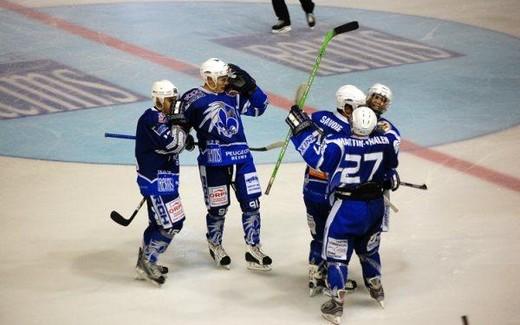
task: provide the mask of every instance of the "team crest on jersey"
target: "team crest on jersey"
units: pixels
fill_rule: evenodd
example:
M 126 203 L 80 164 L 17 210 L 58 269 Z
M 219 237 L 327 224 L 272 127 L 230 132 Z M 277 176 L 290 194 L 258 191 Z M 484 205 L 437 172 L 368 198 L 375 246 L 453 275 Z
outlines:
M 230 138 L 234 135 L 238 133 L 239 129 L 239 123 L 237 114 L 235 108 L 230 106 L 223 102 L 218 101 L 210 104 L 204 112 L 204 117 L 202 121 L 198 127 L 202 127 L 205 123 L 209 121 L 208 131 L 211 132 L 215 129 L 217 130 L 218 134 Z

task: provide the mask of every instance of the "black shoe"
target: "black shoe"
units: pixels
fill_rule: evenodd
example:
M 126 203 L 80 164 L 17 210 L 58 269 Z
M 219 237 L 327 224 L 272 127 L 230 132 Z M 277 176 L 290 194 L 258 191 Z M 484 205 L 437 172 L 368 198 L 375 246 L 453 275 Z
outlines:
M 316 23 L 316 21 L 315 17 L 313 13 L 307 13 L 306 16 L 307 23 L 310 28 L 313 29 Z
M 282 20 L 278 20 L 278 23 L 272 26 L 272 33 L 283 33 L 288 32 L 291 30 L 291 26 L 290 23 Z

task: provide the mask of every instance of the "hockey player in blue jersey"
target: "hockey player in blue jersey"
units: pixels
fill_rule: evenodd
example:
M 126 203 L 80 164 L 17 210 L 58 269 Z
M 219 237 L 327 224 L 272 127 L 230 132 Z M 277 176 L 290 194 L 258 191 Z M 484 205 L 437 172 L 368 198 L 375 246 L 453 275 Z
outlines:
M 382 116 L 390 107 L 393 95 L 391 89 L 387 86 L 380 83 L 376 83 L 370 87 L 367 92 L 367 106 L 371 108 L 375 112 L 378 119 L 376 130 L 381 133 L 393 133 L 396 137 L 400 137 L 400 132 L 390 121 Z M 390 190 L 385 190 L 384 195 L 387 199 L 385 202 L 385 214 L 382 227 L 383 232 L 387 232 L 389 229 L 389 222 L 391 210 L 389 205 L 390 199 Z M 393 178 L 394 187 L 390 189 L 393 191 L 397 190 L 400 184 L 400 180 L 397 171 L 394 170 L 388 177 Z M 362 261 L 364 257 L 360 257 Z
M 156 264 L 160 254 L 166 251 L 175 234 L 179 232 L 182 228 L 185 217 L 180 199 L 178 190 L 179 176 L 179 165 L 178 154 L 183 150 L 187 136 L 183 128 L 175 124 L 170 120 L 175 119 L 174 111 L 178 110 L 179 104 L 177 100 L 179 96 L 177 88 L 168 80 L 163 80 L 152 83 L 152 99 L 153 107 L 146 110 L 138 120 L 136 132 L 135 153 L 137 165 L 137 181 L 142 195 L 146 198 L 149 220 L 148 227 L 144 230 L 142 246 L 139 250 L 136 268 L 138 279 L 146 279 L 160 286 L 165 282 L 168 267 Z
M 322 292 L 325 287 L 327 269 L 326 264 L 321 256 L 325 223 L 331 207 L 327 196 L 328 178 L 327 173 L 322 172 L 306 165 L 303 189 L 303 197 L 306 209 L 308 223 L 312 238 L 310 245 L 310 250 L 308 259 L 309 263 L 309 295 L 314 296 Z M 339 88 L 336 93 L 336 112 L 325 110 L 314 112 L 311 116 L 312 121 L 319 127 L 324 135 L 331 134 L 338 134 L 346 136 L 350 136 L 350 125 L 348 120 L 353 110 L 359 106 L 365 104 L 365 94 L 358 88 L 352 85 L 344 85 Z M 347 289 L 354 290 L 358 284 L 351 280 L 347 285 Z
M 231 260 L 222 245 L 225 218 L 231 197 L 230 189 L 234 190 L 242 212 L 242 222 L 246 247 L 245 257 L 249 269 L 258 270 L 271 270 L 272 259 L 261 251 L 260 230 L 260 203 L 261 189 L 255 166 L 247 142 L 241 116 L 258 116 L 263 114 L 268 104 L 267 96 L 248 73 L 237 66 L 212 57 L 204 62 L 199 69 L 204 85 L 190 90 L 182 96 L 185 117 L 190 125 L 196 132 L 199 150 L 198 163 L 207 211 L 207 238 L 210 255 L 218 265 L 229 269 Z
M 369 285 L 369 294 L 383 306 L 384 293 L 381 281 L 381 265 L 378 253 L 379 249 L 381 228 L 384 212 L 383 189 L 388 186 L 386 176 L 398 166 L 398 154 L 400 139 L 391 134 L 372 133 L 377 123 L 377 118 L 374 112 L 367 107 L 359 107 L 353 111 L 351 121 L 352 136 L 348 137 L 341 135 L 329 135 L 322 139 L 312 120 L 302 111 L 297 106 L 293 106 L 286 120 L 293 133 L 291 140 L 306 162 L 314 168 L 329 174 L 328 183 L 328 192 L 332 207 L 327 220 L 323 252 L 328 264 L 327 284 L 331 292 L 331 299 L 322 305 L 321 309 L 323 317 L 336 324 L 340 323 L 342 315 L 346 281 L 348 277 L 348 266 L 352 253 L 363 254 L 371 258 L 374 266 L 370 269 L 364 269 L 364 276 Z

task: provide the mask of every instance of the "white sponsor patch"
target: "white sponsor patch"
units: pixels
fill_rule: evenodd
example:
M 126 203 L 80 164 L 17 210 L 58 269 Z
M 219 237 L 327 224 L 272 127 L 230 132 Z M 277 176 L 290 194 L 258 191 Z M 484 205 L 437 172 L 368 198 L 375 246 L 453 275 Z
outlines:
M 228 195 L 227 188 L 224 184 L 223 186 L 211 187 L 208 188 L 208 196 L 209 206 L 212 207 L 216 207 L 223 206 L 228 204 Z
M 347 256 L 348 244 L 348 240 L 345 239 L 341 239 L 329 238 L 327 244 L 327 257 L 328 257 L 339 260 L 346 260 Z
M 185 218 L 185 216 L 182 205 L 180 199 L 181 198 L 176 198 L 176 199 L 165 204 L 172 223 L 175 223 Z
M 260 193 L 261 189 L 259 181 L 256 172 L 251 172 L 253 173 L 248 173 L 244 174 L 244 179 L 245 181 L 247 194 L 251 194 Z

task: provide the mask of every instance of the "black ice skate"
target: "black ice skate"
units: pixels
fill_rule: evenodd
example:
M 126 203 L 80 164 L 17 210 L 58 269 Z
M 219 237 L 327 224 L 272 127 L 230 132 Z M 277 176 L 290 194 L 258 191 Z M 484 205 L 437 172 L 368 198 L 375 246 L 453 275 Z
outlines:
M 138 255 L 138 260 L 136 266 L 136 272 L 137 274 L 136 279 L 143 279 L 151 282 L 156 285 L 160 286 L 166 281 L 166 277 L 162 275 L 168 272 L 168 268 L 152 263 L 145 258 L 140 247 Z
M 217 265 L 223 267 L 230 270 L 230 266 L 231 260 L 230 258 L 224 249 L 222 245 L 216 245 L 211 242 L 208 240 L 209 253 L 214 260 Z
M 384 291 L 382 286 L 381 279 L 379 276 L 377 276 L 366 280 L 368 284 L 368 286 L 369 292 L 371 297 L 377 301 L 382 308 L 384 308 Z
M 307 13 L 306 16 L 306 20 L 308 25 L 310 29 L 314 29 L 316 22 L 316 21 L 315 17 L 313 13 Z
M 248 264 L 247 268 L 251 270 L 266 271 L 270 271 L 271 269 L 272 259 L 268 256 L 262 252 L 261 247 L 258 243 L 257 245 L 246 245 L 246 249 L 245 258 Z
M 273 25 L 272 28 L 272 33 L 285 33 L 291 31 L 291 27 L 290 23 L 283 20 L 278 20 L 277 24 Z
M 333 295 L 331 299 L 323 304 L 322 303 L 321 310 L 323 319 L 324 318 L 330 322 L 337 325 L 340 324 L 342 315 L 343 315 L 343 311 L 344 295 L 346 294 L 345 290 L 338 290 L 336 295 Z

